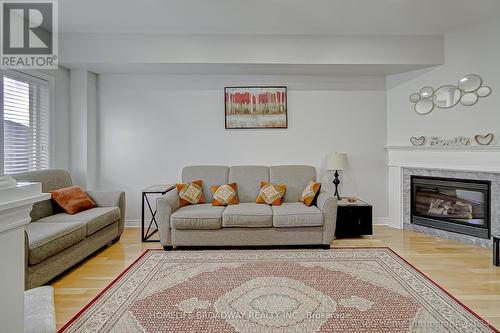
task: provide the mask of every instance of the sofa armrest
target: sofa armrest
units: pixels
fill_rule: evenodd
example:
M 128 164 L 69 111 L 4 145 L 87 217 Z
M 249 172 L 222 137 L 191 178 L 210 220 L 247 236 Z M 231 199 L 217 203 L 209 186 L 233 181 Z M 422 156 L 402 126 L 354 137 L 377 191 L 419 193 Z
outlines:
M 158 225 L 159 234 L 160 238 L 160 242 L 162 246 L 171 246 L 172 244 L 171 235 L 170 216 L 180 207 L 180 203 L 177 189 L 174 189 L 166 193 L 157 199 L 156 204 L 157 211 L 156 218 Z
M 317 207 L 322 211 L 324 215 L 323 238 L 323 245 L 330 245 L 334 239 L 335 231 L 336 227 L 337 209 L 337 198 L 331 194 L 324 191 L 321 191 L 317 198 Z
M 112 191 L 108 192 L 100 191 L 86 191 L 85 193 L 95 202 L 98 207 L 118 207 L 120 210 L 120 216 L 118 236 L 122 234 L 124 226 L 125 216 L 125 192 L 119 191 Z

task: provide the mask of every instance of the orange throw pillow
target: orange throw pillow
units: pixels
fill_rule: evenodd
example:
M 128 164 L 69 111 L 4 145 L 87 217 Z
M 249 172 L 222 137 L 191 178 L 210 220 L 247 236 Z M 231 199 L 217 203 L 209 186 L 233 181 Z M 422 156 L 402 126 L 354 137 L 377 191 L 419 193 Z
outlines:
M 285 195 L 286 188 L 286 184 L 269 184 L 268 182 L 262 181 L 261 184 L 261 189 L 256 199 L 256 203 L 263 203 L 275 206 L 279 206 L 282 202 Z
M 95 203 L 88 195 L 83 192 L 79 186 L 73 186 L 65 188 L 59 189 L 51 192 L 51 197 L 60 207 L 64 209 L 67 213 L 72 215 L 82 211 L 96 207 Z
M 315 198 L 321 186 L 321 183 L 316 183 L 312 181 L 311 180 L 303 191 L 299 199 L 299 201 L 304 203 L 305 205 L 309 207 L 311 205 Z
M 224 206 L 238 204 L 239 202 L 237 191 L 237 183 L 232 183 L 224 185 L 216 186 L 211 186 L 211 189 L 213 198 L 212 205 L 215 206 Z
M 180 204 L 180 208 L 188 205 L 199 204 L 205 203 L 205 198 L 203 193 L 202 184 L 202 180 L 198 180 L 188 183 L 183 183 L 175 184 L 179 194 Z

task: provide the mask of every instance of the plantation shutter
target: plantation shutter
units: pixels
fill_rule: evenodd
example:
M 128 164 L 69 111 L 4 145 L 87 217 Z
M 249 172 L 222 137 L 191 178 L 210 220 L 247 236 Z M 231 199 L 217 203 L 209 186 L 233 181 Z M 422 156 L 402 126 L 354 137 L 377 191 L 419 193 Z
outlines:
M 4 154 L 3 165 L 5 174 L 44 169 L 49 168 L 49 132 L 50 86 L 48 81 L 23 73 L 10 71 L 2 75 L 3 97 L 3 150 Z

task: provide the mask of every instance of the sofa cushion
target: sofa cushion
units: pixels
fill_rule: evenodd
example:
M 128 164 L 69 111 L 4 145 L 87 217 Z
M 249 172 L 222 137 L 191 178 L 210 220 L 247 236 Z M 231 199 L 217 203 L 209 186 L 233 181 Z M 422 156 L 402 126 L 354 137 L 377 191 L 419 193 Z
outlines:
M 34 222 L 26 225 L 26 232 L 28 237 L 29 257 L 29 264 L 34 265 L 51 256 L 83 240 L 86 235 L 86 225 L 82 222 L 66 222 L 48 223 Z
M 313 166 L 297 165 L 286 165 L 284 166 L 271 166 L 269 169 L 271 183 L 282 183 L 287 185 L 286 194 L 285 192 L 284 202 L 299 202 L 300 195 L 311 180 L 315 182 L 316 176 L 316 170 Z
M 303 191 L 301 195 L 300 196 L 299 201 L 303 203 L 307 206 L 310 207 L 319 192 L 321 185 L 321 183 L 317 183 L 311 180 Z
M 261 182 L 261 189 L 256 199 L 256 203 L 265 203 L 271 205 L 281 205 L 284 196 L 286 191 L 286 184 L 270 184 L 267 182 Z
M 229 171 L 229 183 L 237 183 L 238 187 L 238 196 L 240 202 L 249 203 L 254 203 L 257 196 L 261 188 L 260 184 L 263 181 L 269 182 L 269 168 L 265 166 L 232 166 Z
M 97 207 L 95 208 L 80 212 L 72 215 L 65 213 L 56 214 L 39 220 L 38 223 L 42 223 L 81 222 L 86 225 L 86 236 L 92 235 L 99 230 L 119 220 L 121 217 L 120 211 L 118 207 Z
M 229 168 L 226 166 L 188 166 L 183 168 L 182 175 L 182 182 L 185 183 L 192 182 L 196 180 L 202 180 L 202 185 L 205 201 L 205 202 L 211 203 L 213 198 L 211 191 L 211 186 L 214 185 L 228 184 L 228 180 Z
M 173 229 L 182 230 L 188 229 L 193 230 L 208 230 L 220 229 L 221 227 L 222 214 L 224 210 L 224 206 L 213 206 L 209 203 L 204 204 L 191 205 L 180 208 L 171 215 L 171 223 Z
M 315 206 L 308 207 L 304 204 L 300 202 L 295 203 L 284 203 L 280 206 L 272 206 L 273 214 L 273 227 L 302 227 L 323 226 L 323 213 Z
M 266 204 L 248 203 L 242 203 L 235 205 L 227 206 L 223 213 L 222 222 L 222 227 L 272 227 L 272 210 L 270 206 Z
M 179 197 L 180 207 L 183 207 L 189 205 L 197 204 L 201 204 L 205 203 L 205 199 L 202 187 L 202 180 L 194 180 L 196 181 L 185 183 L 179 183 L 175 185 L 177 189 Z
M 238 189 L 236 183 L 232 183 L 230 184 L 226 184 L 218 186 L 214 184 L 211 188 L 213 197 L 212 206 L 224 206 L 237 204 L 239 203 L 238 194 Z
M 51 196 L 54 201 L 67 213 L 72 215 L 82 211 L 97 207 L 95 203 L 87 194 L 83 192 L 79 186 L 76 185 L 52 191 L 51 192 Z

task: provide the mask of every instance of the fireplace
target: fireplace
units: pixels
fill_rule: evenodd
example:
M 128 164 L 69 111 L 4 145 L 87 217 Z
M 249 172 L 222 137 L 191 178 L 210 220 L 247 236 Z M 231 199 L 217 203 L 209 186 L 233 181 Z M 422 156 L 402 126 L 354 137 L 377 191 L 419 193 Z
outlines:
M 488 239 L 490 238 L 490 192 L 491 182 L 480 180 L 466 180 L 450 178 L 426 177 L 411 175 L 411 223 L 424 226 L 458 233 Z

